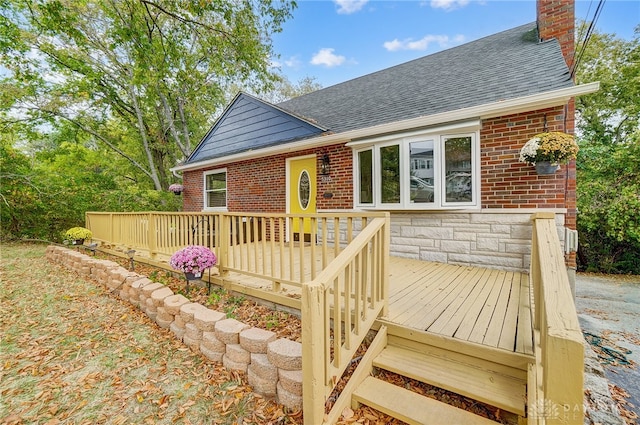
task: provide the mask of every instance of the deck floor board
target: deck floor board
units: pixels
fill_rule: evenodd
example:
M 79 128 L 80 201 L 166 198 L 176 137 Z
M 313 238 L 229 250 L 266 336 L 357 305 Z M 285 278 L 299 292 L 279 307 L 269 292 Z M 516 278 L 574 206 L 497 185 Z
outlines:
M 465 317 L 470 307 L 478 297 L 487 283 L 486 275 L 490 274 L 490 270 L 486 269 L 477 269 L 478 271 L 474 277 L 476 282 L 470 282 L 472 288 L 464 294 L 460 294 L 457 299 L 429 328 L 431 332 L 439 333 L 444 335 L 451 336 L 455 334 Z
M 438 317 L 446 311 L 458 295 L 466 296 L 467 291 L 467 285 L 469 281 L 478 271 L 478 269 L 470 268 L 460 268 L 458 271 L 445 275 L 441 288 L 434 298 L 431 299 L 408 320 L 404 325 L 414 325 L 420 329 L 429 330 L 431 326 Z
M 504 271 L 486 268 L 447 264 L 395 257 L 389 257 L 389 312 L 386 320 L 409 329 L 423 331 L 514 352 L 533 355 L 529 278 L 526 273 Z M 291 268 L 289 252 L 275 256 L 273 263 L 269 253 L 263 261 L 261 248 L 255 251 L 255 247 L 244 246 L 233 250 L 239 258 L 241 248 L 259 257 L 257 261 L 251 260 L 252 271 L 257 274 L 265 267 L 269 270 L 274 263 L 277 270 L 284 268 L 286 277 L 298 280 L 301 272 L 298 259 Z M 272 286 L 271 280 L 232 272 L 225 279 L 270 292 Z M 282 286 L 288 297 L 300 292 L 299 283 Z M 310 246 L 304 246 L 305 264 L 310 264 L 312 250 Z M 321 255 L 316 248 L 316 274 L 321 270 Z M 304 278 L 311 281 L 311 274 L 308 270 Z M 331 260 L 334 256 L 332 251 L 326 260 Z M 288 273 L 293 269 L 293 277 Z

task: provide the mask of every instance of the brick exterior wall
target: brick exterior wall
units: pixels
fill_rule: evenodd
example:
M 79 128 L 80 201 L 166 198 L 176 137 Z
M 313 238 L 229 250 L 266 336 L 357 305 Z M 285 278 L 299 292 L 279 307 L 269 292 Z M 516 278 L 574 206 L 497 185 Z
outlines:
M 481 162 L 481 208 L 575 208 L 575 162 L 562 166 L 560 171 L 550 176 L 538 176 L 533 166 L 519 162 L 519 153 L 524 143 L 536 134 L 545 131 L 572 131 L 565 121 L 565 107 L 556 107 L 484 120 L 480 134 Z M 228 210 L 234 212 L 286 212 L 286 159 L 315 153 L 318 159 L 317 166 L 318 179 L 317 194 L 318 210 L 349 209 L 353 207 L 353 158 L 351 149 L 343 145 L 335 145 L 324 148 L 308 150 L 227 164 Z M 220 167 L 184 172 L 184 211 L 202 211 L 203 173 Z M 320 175 L 320 159 L 326 151 L 331 161 L 331 173 L 327 176 Z M 575 224 L 575 218 L 566 222 L 570 226 Z
M 556 107 L 547 109 L 484 120 L 480 134 L 481 156 L 481 203 L 483 208 L 565 208 L 570 189 L 575 191 L 575 164 L 563 165 L 560 171 L 552 175 L 538 176 L 533 166 L 519 162 L 520 149 L 533 136 L 544 131 L 565 131 L 564 107 Z
M 326 149 L 331 161 L 331 171 L 328 176 L 319 176 L 318 183 L 318 189 L 317 208 L 320 210 L 345 209 L 349 209 L 353 208 L 354 199 L 353 196 L 353 154 L 352 149 L 342 145 L 333 145 Z
M 193 212 L 203 210 L 203 173 L 211 170 L 223 168 L 227 168 L 227 207 L 230 212 L 271 212 L 282 213 L 286 212 L 286 159 L 313 154 L 318 158 L 316 171 L 318 176 L 317 195 L 317 208 L 321 210 L 334 209 L 348 209 L 353 207 L 352 178 L 352 151 L 343 144 L 317 149 L 311 149 L 240 162 L 183 173 L 184 193 L 184 210 Z M 331 172 L 326 176 L 320 175 L 321 158 L 326 153 L 330 156 Z
M 203 210 L 203 187 L 204 183 L 203 178 L 203 172 L 206 170 L 197 170 L 195 171 L 187 171 L 183 172 L 183 211 L 188 212 L 198 212 Z

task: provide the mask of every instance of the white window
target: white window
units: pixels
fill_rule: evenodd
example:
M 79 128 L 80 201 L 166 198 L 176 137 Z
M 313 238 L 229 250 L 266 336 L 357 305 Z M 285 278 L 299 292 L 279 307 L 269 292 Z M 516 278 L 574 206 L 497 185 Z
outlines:
M 354 142 L 350 144 L 354 149 L 354 180 L 356 184 L 356 207 L 380 209 L 437 209 L 479 207 L 479 174 L 480 155 L 478 131 L 451 134 L 439 133 L 416 133 L 406 136 L 389 136 L 374 140 Z M 463 130 L 470 130 L 469 125 Z
M 357 203 L 363 205 L 373 205 L 373 192 L 374 188 L 373 177 L 373 149 L 367 149 L 358 152 L 357 155 L 358 171 L 358 175 L 356 192 L 357 196 Z
M 225 168 L 221 170 L 216 170 L 204 173 L 204 210 L 215 210 L 226 209 L 227 205 L 227 173 Z

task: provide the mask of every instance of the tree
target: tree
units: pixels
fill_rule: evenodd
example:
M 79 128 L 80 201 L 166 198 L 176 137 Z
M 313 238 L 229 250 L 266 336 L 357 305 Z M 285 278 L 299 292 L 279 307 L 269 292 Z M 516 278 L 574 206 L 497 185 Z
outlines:
M 33 125 L 44 125 L 55 128 L 69 122 L 88 135 L 92 143 L 105 146 L 126 160 L 140 177 L 149 181 L 157 191 L 171 183 L 167 170 L 190 154 L 195 144 L 208 128 L 214 112 L 226 102 L 227 87 L 232 83 L 249 85 L 257 91 L 269 90 L 275 78 L 269 71 L 272 48 L 268 41 L 290 15 L 295 3 L 266 0 L 237 1 L 233 0 L 202 1 L 180 0 L 88 0 L 80 2 L 68 0 L 37 1 L 33 0 L 0 0 L 0 59 L 10 75 L 0 80 L 2 89 L 1 106 L 5 119 L 29 121 Z
M 106 147 L 92 146 L 87 141 L 87 134 L 68 123 L 49 135 L 40 135 L 40 147 L 32 153 L 27 154 L 13 147 L 17 139 L 14 132 L 4 131 L 0 133 L 0 217 L 2 224 L 0 239 L 33 238 L 62 242 L 62 232 L 72 227 L 83 225 L 86 211 L 135 211 L 164 210 L 175 211 L 181 208 L 181 199 L 169 192 L 143 188 L 135 184 L 121 171 L 121 164 Z
M 613 35 L 594 33 L 585 50 L 576 75 L 577 83 L 600 81 L 601 87 L 599 92 L 578 98 L 576 102 L 580 151 L 577 160 L 578 182 L 577 190 L 578 202 L 578 230 L 581 236 L 578 256 L 580 268 L 593 271 L 640 274 L 640 50 L 640 25 L 636 30 L 636 37 L 630 41 L 620 40 Z
M 279 75 L 273 90 L 261 96 L 261 98 L 268 101 L 273 104 L 275 104 L 322 89 L 322 85 L 316 81 L 316 78 L 307 76 L 295 83 L 290 82 L 285 76 Z
M 629 41 L 618 38 L 613 34 L 605 34 L 594 32 L 590 38 L 580 60 L 576 73 L 576 83 L 583 83 L 600 81 L 600 90 L 595 93 L 577 98 L 576 105 L 579 131 L 582 139 L 596 141 L 600 143 L 623 143 L 640 126 L 640 24 L 636 29 L 634 39 Z M 575 50 L 580 53 L 583 49 L 583 45 L 579 44 Z M 584 22 L 579 29 L 579 34 L 585 31 Z

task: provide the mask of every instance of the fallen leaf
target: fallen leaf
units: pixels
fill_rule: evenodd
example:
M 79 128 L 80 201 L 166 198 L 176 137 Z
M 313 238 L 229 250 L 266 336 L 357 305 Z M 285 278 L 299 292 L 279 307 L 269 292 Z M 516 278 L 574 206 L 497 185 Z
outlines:
M 348 419 L 353 417 L 354 416 L 354 412 L 351 408 L 347 407 L 346 406 L 342 412 L 342 416 L 344 419 Z

